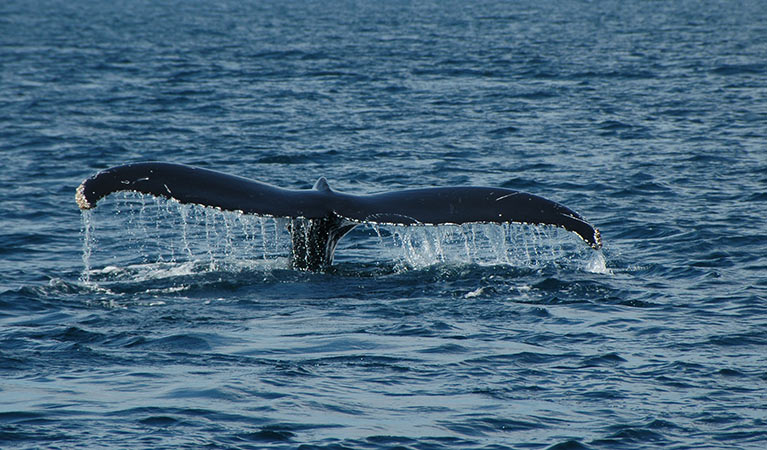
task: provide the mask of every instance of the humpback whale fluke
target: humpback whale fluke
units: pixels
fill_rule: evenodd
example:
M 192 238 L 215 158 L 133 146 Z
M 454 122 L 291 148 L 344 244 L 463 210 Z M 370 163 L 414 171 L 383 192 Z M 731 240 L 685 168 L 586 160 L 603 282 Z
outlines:
M 255 215 L 290 218 L 290 229 L 293 247 L 291 260 L 293 267 L 308 270 L 318 270 L 331 264 L 338 241 L 358 224 L 365 222 L 396 225 L 424 225 L 478 223 L 520 223 L 558 226 L 575 233 L 593 248 L 598 250 L 602 245 L 600 233 L 581 216 L 565 206 L 535 195 L 503 188 L 475 187 L 451 187 L 415 189 L 368 195 L 351 195 L 332 190 L 324 178 L 320 178 L 311 190 L 289 190 L 253 180 L 206 169 L 171 163 L 150 162 L 124 165 L 104 170 L 83 181 L 76 191 L 76 202 L 81 209 L 92 209 L 101 198 L 118 191 L 133 191 L 173 199 L 181 203 L 196 204 Z

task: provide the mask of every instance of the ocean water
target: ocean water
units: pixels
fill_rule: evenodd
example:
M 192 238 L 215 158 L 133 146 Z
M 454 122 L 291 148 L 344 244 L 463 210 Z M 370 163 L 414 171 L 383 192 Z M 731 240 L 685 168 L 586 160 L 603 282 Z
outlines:
M 4 0 L 0 5 L 0 438 L 1 448 L 250 449 L 763 449 L 767 444 L 767 5 L 762 1 L 342 1 Z M 182 205 L 135 194 L 111 195 L 86 215 L 74 204 L 74 189 L 85 178 L 109 166 L 148 160 L 193 164 L 292 188 L 309 188 L 320 175 L 341 192 L 371 193 L 410 188 L 467 185 L 501 186 L 547 197 L 575 209 L 601 229 L 605 246 L 597 253 L 565 230 L 520 225 L 407 228 L 360 226 L 340 242 L 334 267 L 322 274 L 290 270 L 284 222 Z

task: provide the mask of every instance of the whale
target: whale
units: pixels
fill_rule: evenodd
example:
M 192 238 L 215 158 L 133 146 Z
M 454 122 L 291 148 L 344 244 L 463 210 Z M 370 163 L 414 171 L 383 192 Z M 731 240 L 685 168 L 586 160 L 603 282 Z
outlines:
M 359 195 L 340 192 L 332 189 L 324 177 L 320 177 L 311 189 L 286 189 L 262 182 L 205 168 L 166 162 L 143 162 L 117 166 L 100 171 L 83 181 L 76 189 L 75 200 L 81 210 L 93 209 L 99 200 L 110 194 L 121 191 L 131 191 L 174 200 L 183 204 L 195 204 L 222 210 L 269 217 L 287 218 L 292 246 L 290 264 L 295 269 L 320 272 L 332 265 L 335 249 L 340 239 L 359 224 L 368 223 L 383 225 L 411 226 L 480 223 L 514 223 L 556 226 L 575 233 L 593 249 L 598 250 L 603 246 L 599 230 L 570 208 L 537 195 L 504 188 L 471 186 L 459 187 L 432 187 Z

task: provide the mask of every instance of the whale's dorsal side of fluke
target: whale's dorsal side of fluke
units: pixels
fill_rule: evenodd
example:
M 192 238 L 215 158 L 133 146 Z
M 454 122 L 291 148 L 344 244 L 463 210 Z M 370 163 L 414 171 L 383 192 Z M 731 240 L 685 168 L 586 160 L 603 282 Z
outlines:
M 558 203 L 535 195 L 503 188 L 477 187 L 450 187 L 414 189 L 367 195 L 352 195 L 332 190 L 324 178 L 320 178 L 310 190 L 292 190 L 212 170 L 173 163 L 147 162 L 118 166 L 101 171 L 82 182 L 76 191 L 76 202 L 81 209 L 92 209 L 100 199 L 114 192 L 131 191 L 172 199 L 185 204 L 195 204 L 254 215 L 289 218 L 293 249 L 291 259 L 293 267 L 308 270 L 318 270 L 331 265 L 337 242 L 359 223 L 371 223 L 399 225 L 427 225 L 477 223 L 520 223 L 557 226 L 576 233 L 595 250 L 602 247 L 600 232 L 576 212 Z

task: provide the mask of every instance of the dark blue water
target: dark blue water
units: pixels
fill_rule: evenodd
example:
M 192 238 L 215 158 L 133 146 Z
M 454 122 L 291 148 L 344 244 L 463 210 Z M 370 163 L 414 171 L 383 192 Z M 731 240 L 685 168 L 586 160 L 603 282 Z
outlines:
M 0 448 L 10 448 L 641 449 L 761 449 L 767 445 L 767 7 L 763 1 L 560 1 L 556 2 L 188 1 L 4 0 L 0 9 Z M 598 255 L 568 233 L 515 226 L 498 229 L 357 229 L 341 241 L 333 270 L 319 274 L 289 270 L 278 223 L 129 195 L 110 197 L 84 218 L 73 201 L 80 180 L 110 166 L 147 159 L 193 164 L 293 188 L 308 188 L 322 175 L 338 190 L 363 193 L 429 186 L 486 185 L 529 191 L 573 207 L 600 228 L 606 245 Z M 474 232 L 485 243 L 469 248 L 462 239 Z

